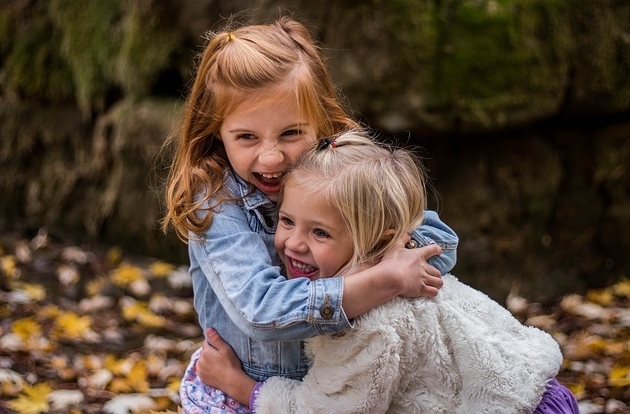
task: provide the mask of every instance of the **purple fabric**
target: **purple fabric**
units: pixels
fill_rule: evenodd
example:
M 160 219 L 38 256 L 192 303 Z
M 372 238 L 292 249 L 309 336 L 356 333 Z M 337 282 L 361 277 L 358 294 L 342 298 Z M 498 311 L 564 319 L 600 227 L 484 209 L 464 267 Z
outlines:
M 257 382 L 252 391 L 250 396 L 249 405 L 250 410 L 254 413 L 256 413 L 256 407 L 255 409 L 256 404 L 255 404 L 258 397 L 259 391 L 261 387 L 264 384 L 261 382 Z
M 577 401 L 574 395 L 564 386 L 558 382 L 556 378 L 554 378 L 548 382 L 547 389 L 543 395 L 541 401 L 534 412 L 534 414 L 579 414 L 579 411 Z

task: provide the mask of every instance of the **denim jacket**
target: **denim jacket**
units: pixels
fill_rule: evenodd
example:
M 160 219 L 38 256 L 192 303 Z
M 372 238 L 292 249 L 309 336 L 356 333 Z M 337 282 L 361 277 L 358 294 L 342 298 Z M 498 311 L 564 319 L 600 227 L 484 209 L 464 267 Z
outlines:
M 224 190 L 238 201 L 226 201 L 215 209 L 211 225 L 201 237 L 193 235 L 189 244 L 190 269 L 194 292 L 194 303 L 202 330 L 212 327 L 231 345 L 242 362 L 244 371 L 259 382 L 275 375 L 300 380 L 308 371 L 308 362 L 302 350 L 301 340 L 318 335 L 335 333 L 349 329 L 352 325 L 342 310 L 343 278 L 334 277 L 313 281 L 303 278 L 288 280 L 281 274 L 280 261 L 273 244 L 276 221 L 275 205 L 262 193 L 257 190 L 250 194 L 247 184 L 232 171 L 226 171 Z M 458 239 L 455 233 L 441 221 L 435 212 L 426 210 L 424 224 L 412 233 L 412 238 L 421 246 L 436 243 L 443 248 L 443 254 L 428 261 L 445 275 L 455 265 Z

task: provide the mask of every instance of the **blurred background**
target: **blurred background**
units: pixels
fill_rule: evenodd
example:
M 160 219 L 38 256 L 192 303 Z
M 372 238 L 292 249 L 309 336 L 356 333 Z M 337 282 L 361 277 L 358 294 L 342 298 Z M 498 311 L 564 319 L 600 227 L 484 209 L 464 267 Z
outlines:
M 363 0 L 359 1 L 187 0 L 0 0 L 0 234 L 32 237 L 43 229 L 59 238 L 118 246 L 123 250 L 185 265 L 187 248 L 172 234 L 162 234 L 157 225 L 163 212 L 162 187 L 169 158 L 159 149 L 174 128 L 207 30 L 219 30 L 235 12 L 237 22 L 267 22 L 287 13 L 306 23 L 324 47 L 334 79 L 357 117 L 379 132 L 381 138 L 415 147 L 425 160 L 433 186 L 429 205 L 460 235 L 458 264 L 452 273 L 501 301 L 511 292 L 538 301 L 552 301 L 565 294 L 603 286 L 630 276 L 630 35 L 630 2 L 623 0 Z

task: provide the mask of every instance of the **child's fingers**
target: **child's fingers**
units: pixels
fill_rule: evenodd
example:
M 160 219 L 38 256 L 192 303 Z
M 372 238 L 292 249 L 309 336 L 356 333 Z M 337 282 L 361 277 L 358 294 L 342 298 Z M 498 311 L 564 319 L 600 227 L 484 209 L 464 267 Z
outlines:
M 207 328 L 206 334 L 207 340 L 205 341 L 204 348 L 206 344 L 207 345 L 213 348 L 222 354 L 226 352 L 230 347 L 222 338 L 217 331 L 212 328 Z
M 431 257 L 439 255 L 442 253 L 442 249 L 439 245 L 435 244 L 430 244 L 425 246 L 424 246 L 419 249 L 425 261 L 429 259 Z
M 423 291 L 423 296 L 431 298 L 437 296 L 439 289 L 436 287 L 426 285 Z
M 426 287 L 431 288 L 440 289 L 443 285 L 443 280 L 441 276 L 442 275 L 437 276 L 431 275 L 429 275 L 424 279 Z

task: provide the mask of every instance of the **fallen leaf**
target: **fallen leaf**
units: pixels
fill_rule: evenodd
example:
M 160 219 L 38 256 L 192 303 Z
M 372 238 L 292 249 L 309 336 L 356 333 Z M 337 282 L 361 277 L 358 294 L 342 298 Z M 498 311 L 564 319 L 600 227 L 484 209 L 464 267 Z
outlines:
M 612 286 L 612 290 L 613 290 L 615 294 L 621 297 L 630 298 L 630 279 L 626 278 L 623 278 L 622 280 L 616 283 Z
M 30 317 L 17 320 L 12 324 L 12 330 L 15 334 L 19 336 L 24 343 L 28 343 L 29 339 L 34 335 L 41 333 L 41 326 L 33 317 Z
M 144 278 L 142 269 L 138 267 L 128 264 L 123 263 L 118 267 L 113 270 L 110 276 L 112 282 L 117 285 L 122 287 L 126 287 L 133 282 Z
M 103 409 L 106 413 L 113 414 L 128 414 L 131 412 L 137 412 L 150 410 L 156 407 L 155 401 L 149 396 L 141 394 L 126 394 L 115 397 L 104 404 Z
M 72 312 L 67 311 L 60 314 L 55 320 L 56 326 L 56 334 L 64 338 L 71 339 L 86 339 L 91 333 L 91 328 L 92 320 L 90 316 L 80 316 Z
M 66 264 L 61 264 L 57 269 L 56 273 L 59 280 L 62 286 L 67 286 L 75 284 L 79 281 L 80 277 L 78 270 L 75 266 Z
M 169 276 L 175 269 L 174 265 L 166 262 L 160 261 L 156 261 L 149 266 L 149 271 L 155 276 L 159 278 L 163 278 Z
M 5 255 L 0 258 L 0 270 L 8 277 L 13 279 L 17 279 L 20 273 L 20 269 L 17 266 L 17 260 L 15 256 L 11 255 Z
M 630 367 L 626 366 L 613 366 L 610 371 L 608 377 L 608 381 L 609 385 L 617 387 L 621 387 L 630 386 Z
M 84 402 L 85 398 L 83 393 L 79 390 L 55 390 L 48 395 L 47 399 L 53 409 L 60 410 L 68 410 L 70 407 L 79 405 Z
M 23 387 L 24 382 L 21 375 L 14 371 L 9 369 L 0 368 L 0 395 L 9 396 L 13 396 L 17 394 Z
M 39 383 L 32 386 L 28 385 L 25 385 L 22 393 L 18 398 L 8 402 L 9 407 L 14 410 L 19 414 L 36 414 L 48 412 L 50 408 L 47 399 L 48 395 L 52 392 L 52 388 L 46 383 Z

